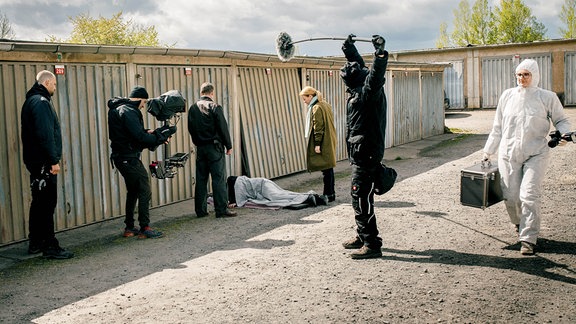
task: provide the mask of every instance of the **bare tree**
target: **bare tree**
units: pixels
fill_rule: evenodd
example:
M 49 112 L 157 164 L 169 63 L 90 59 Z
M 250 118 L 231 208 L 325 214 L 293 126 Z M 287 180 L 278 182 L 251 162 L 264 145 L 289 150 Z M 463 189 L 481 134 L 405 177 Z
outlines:
M 0 14 L 0 39 L 13 39 L 15 36 L 15 34 L 12 27 L 10 22 L 5 14 Z

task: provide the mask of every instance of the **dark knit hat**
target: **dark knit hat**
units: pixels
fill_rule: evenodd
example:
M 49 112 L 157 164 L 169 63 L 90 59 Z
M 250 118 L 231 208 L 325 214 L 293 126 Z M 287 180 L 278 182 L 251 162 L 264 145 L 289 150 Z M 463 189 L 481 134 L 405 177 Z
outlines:
M 135 98 L 144 99 L 148 99 L 149 97 L 148 93 L 145 88 L 140 86 L 135 86 L 130 94 L 129 98 Z

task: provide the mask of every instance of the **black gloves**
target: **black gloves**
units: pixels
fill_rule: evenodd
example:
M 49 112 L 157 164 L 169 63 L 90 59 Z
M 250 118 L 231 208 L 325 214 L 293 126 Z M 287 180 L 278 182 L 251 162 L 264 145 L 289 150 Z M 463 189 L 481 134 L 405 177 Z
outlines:
M 176 126 L 163 125 L 163 126 L 157 129 L 159 132 L 167 137 L 169 137 L 175 133 L 177 129 Z
M 378 35 L 373 35 L 372 38 L 372 43 L 376 51 L 376 55 L 384 55 L 385 49 L 385 40 L 382 36 Z
M 350 45 L 354 44 L 356 40 L 353 38 L 357 36 L 353 34 L 349 34 L 347 38 L 344 42 L 344 46 L 349 45 Z
M 166 140 L 175 133 L 177 129 L 176 126 L 163 125 L 162 127 L 156 129 L 154 132 L 158 139 L 160 143 L 166 142 Z

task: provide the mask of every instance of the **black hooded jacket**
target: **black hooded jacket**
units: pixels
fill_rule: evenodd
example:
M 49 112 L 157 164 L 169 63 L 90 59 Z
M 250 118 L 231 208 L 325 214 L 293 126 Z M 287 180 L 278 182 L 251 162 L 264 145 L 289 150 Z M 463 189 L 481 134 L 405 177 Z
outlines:
M 146 148 L 153 149 L 167 140 L 167 136 L 160 136 L 158 131 L 150 133 L 144 128 L 143 115 L 138 107 L 140 103 L 139 101 L 132 101 L 127 98 L 116 97 L 108 100 L 108 126 L 109 138 L 111 142 L 112 158 L 121 157 L 138 157 L 142 150 Z
M 23 145 L 23 159 L 25 164 L 29 171 L 44 166 L 48 167 L 59 163 L 62 156 L 62 141 L 60 124 L 59 119 L 51 102 L 51 96 L 46 88 L 42 85 L 36 82 L 26 94 L 26 99 L 22 107 L 21 114 L 21 138 Z
M 367 69 L 362 58 L 353 44 L 345 43 L 342 48 L 348 62 L 341 70 L 341 75 L 347 87 L 347 91 L 350 95 L 347 101 L 347 133 L 346 137 L 350 162 L 356 164 L 363 164 L 370 165 L 381 162 L 384 156 L 387 106 L 386 97 L 384 92 L 385 76 L 388 60 L 388 52 L 384 51 L 384 57 L 375 56 L 371 69 Z
M 199 100 L 190 107 L 188 115 L 188 129 L 193 142 L 197 146 L 201 146 L 214 143 L 216 141 L 220 142 L 228 150 L 232 148 L 232 142 L 228 127 L 224 114 L 222 106 L 216 103 L 208 96 L 202 96 Z

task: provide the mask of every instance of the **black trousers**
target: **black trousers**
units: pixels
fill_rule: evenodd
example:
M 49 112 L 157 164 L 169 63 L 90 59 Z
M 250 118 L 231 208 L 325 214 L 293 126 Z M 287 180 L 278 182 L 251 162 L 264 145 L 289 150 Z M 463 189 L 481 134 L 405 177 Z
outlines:
M 208 184 L 209 176 L 212 180 L 212 187 L 215 213 L 217 216 L 226 214 L 228 202 L 227 195 L 226 170 L 225 157 L 225 149 L 223 145 L 219 143 L 197 146 L 196 169 L 195 198 L 195 211 L 197 216 L 204 216 L 208 214 L 207 206 Z
M 54 248 L 59 247 L 59 241 L 55 238 L 54 227 L 54 214 L 57 203 L 57 175 L 50 175 L 46 177 L 41 177 L 40 172 L 41 167 L 31 169 L 30 179 L 32 198 L 29 213 L 29 244 L 38 247 L 43 251 L 49 248 Z M 38 185 L 38 179 L 43 179 L 44 181 L 42 188 Z
M 357 235 L 365 245 L 372 249 L 380 249 L 382 245 L 382 239 L 378 236 L 379 232 L 377 226 L 376 217 L 374 211 L 374 177 L 376 170 L 376 166 L 360 166 L 352 163 L 351 190 L 352 204 L 355 215 L 355 220 L 357 227 Z
M 123 177 L 125 182 L 127 191 L 125 211 L 125 223 L 127 228 L 133 228 L 135 221 L 134 217 L 136 205 L 138 202 L 138 218 L 140 229 L 150 225 L 149 211 L 151 196 L 150 180 L 147 169 L 144 166 L 139 158 L 114 158 L 114 164 Z
M 331 168 L 330 169 L 322 170 L 324 187 L 323 188 L 323 194 L 328 196 L 331 195 L 335 194 L 335 181 L 334 170 L 335 169 Z

